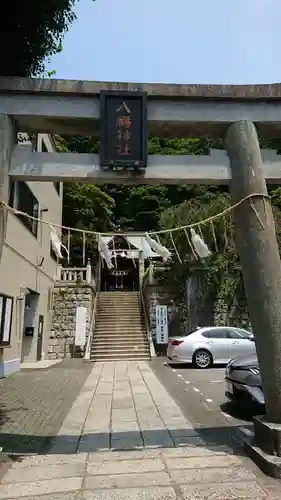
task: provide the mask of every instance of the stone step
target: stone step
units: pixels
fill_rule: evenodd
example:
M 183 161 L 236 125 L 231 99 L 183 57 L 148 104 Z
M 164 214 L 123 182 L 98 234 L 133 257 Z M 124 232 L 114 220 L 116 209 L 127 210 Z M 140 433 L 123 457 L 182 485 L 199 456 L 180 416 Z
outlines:
M 137 296 L 139 295 L 139 291 L 104 291 L 100 292 L 100 294 L 101 297 L 106 296 Z
M 100 334 L 102 335 L 96 335 L 94 338 L 93 342 L 97 342 L 101 343 L 108 342 L 106 343 L 125 342 L 126 344 L 129 342 L 139 343 L 140 342 L 146 342 L 147 338 L 148 337 L 144 334 L 134 335 L 106 335 Z
M 99 300 L 110 300 L 115 301 L 120 300 L 134 300 L 136 301 L 140 299 L 141 298 L 137 295 L 126 295 L 122 293 L 114 295 L 110 294 L 106 295 L 99 295 Z
M 110 303 L 117 304 L 121 303 L 134 304 L 139 304 L 140 302 L 140 301 L 139 297 L 122 297 L 124 298 L 116 297 L 112 298 L 108 297 L 99 297 L 98 300 L 99 303 Z
M 129 350 L 132 351 L 135 349 L 144 349 L 148 348 L 148 346 L 147 341 L 143 340 L 139 340 L 138 342 L 130 342 L 132 341 L 124 342 L 98 342 L 94 340 L 91 347 L 91 350 L 102 349 L 108 350 L 112 348 L 113 345 L 116 349 L 120 349 L 123 351 Z
M 124 353 L 127 354 L 132 354 L 139 353 L 144 354 L 148 352 L 149 350 L 148 345 L 145 349 L 144 347 L 130 349 L 130 348 L 123 349 L 113 348 L 115 347 L 109 348 L 107 349 L 102 347 L 100 348 L 92 348 L 91 351 L 92 354 L 115 354 L 119 356 L 120 355 Z
M 150 355 L 146 354 L 124 354 L 124 353 L 120 356 L 115 355 L 117 354 L 107 354 L 103 355 L 99 354 L 91 356 L 90 359 L 93 361 L 118 361 L 127 360 L 125 361 L 149 360 L 151 359 Z
M 114 321 L 110 322 L 106 321 L 96 321 L 95 328 L 95 329 L 102 328 L 107 328 L 115 330 L 116 329 L 121 329 L 125 328 L 126 329 L 130 328 L 137 329 L 143 329 L 143 324 L 141 321 L 137 322 L 132 321 L 130 322 L 124 322 Z
M 130 308 L 139 309 L 140 305 L 139 302 L 134 303 L 122 302 L 118 302 L 114 303 L 110 302 L 110 303 L 99 302 L 98 304 L 98 308 L 103 308 L 112 307 L 118 309 L 121 307 L 125 307 Z
M 109 321 L 105 321 L 97 320 L 95 324 L 95 329 L 102 328 L 106 327 L 110 329 L 127 328 L 139 329 L 143 329 L 143 324 L 141 321 L 137 322 L 132 321 L 130 322 Z
M 97 316 L 95 324 L 110 325 L 110 326 L 115 325 L 119 326 L 120 325 L 131 325 L 129 324 L 137 325 L 141 325 L 142 323 L 142 318 L 138 317 L 128 317 L 123 318 L 117 317 L 112 317 L 110 316 L 101 318 L 100 316 Z
M 100 345 L 100 344 L 105 345 L 109 344 L 116 345 L 114 344 L 124 343 L 127 345 L 133 343 L 134 345 L 137 344 L 145 344 L 147 341 L 147 337 L 143 336 L 134 336 L 136 337 L 128 336 L 125 337 L 121 336 L 102 336 L 98 337 L 95 337 L 95 339 L 92 344 L 93 345 L 97 343 Z
M 139 323 L 142 321 L 142 317 L 138 314 L 137 316 L 136 314 L 132 315 L 124 316 L 120 314 L 121 315 L 113 315 L 109 313 L 107 315 L 101 316 L 99 313 L 96 318 L 96 322 L 103 323 L 113 324 L 114 323 L 123 324 L 135 322 L 135 323 Z
M 102 318 L 102 319 L 118 317 L 118 319 L 122 319 L 122 318 L 126 319 L 133 318 L 140 318 L 141 316 L 140 311 L 138 310 L 132 310 L 130 311 L 121 309 L 117 311 L 111 310 L 113 309 L 109 309 L 106 311 L 97 311 L 97 318 Z
M 115 340 L 118 338 L 121 339 L 137 339 L 146 338 L 146 332 L 144 331 L 129 332 L 123 331 L 98 331 L 100 332 L 95 331 L 95 333 L 94 337 L 97 339 L 102 339 L 107 338 Z
M 110 307 L 114 309 L 115 310 L 120 310 L 121 307 L 127 309 L 139 310 L 140 308 L 140 307 L 139 303 L 135 303 L 119 302 L 117 303 L 98 303 L 98 310 L 102 310 L 100 309 L 106 310 Z
M 97 311 L 102 312 L 108 312 L 109 309 L 111 309 L 115 312 L 119 312 L 119 311 L 124 309 L 126 311 L 140 311 L 140 308 L 138 304 L 137 305 L 123 304 L 119 304 L 115 305 L 111 304 L 106 305 L 102 304 L 102 305 L 99 304 L 97 308 Z
M 131 336 L 131 335 L 140 337 L 146 333 L 147 332 L 143 329 L 137 328 L 135 330 L 130 328 L 124 329 L 126 328 L 116 328 L 115 330 L 108 328 L 101 328 L 97 329 L 96 327 L 95 332 L 95 336 L 99 336 L 103 335 L 104 336 L 109 335 L 123 337 L 127 336 L 127 337 Z

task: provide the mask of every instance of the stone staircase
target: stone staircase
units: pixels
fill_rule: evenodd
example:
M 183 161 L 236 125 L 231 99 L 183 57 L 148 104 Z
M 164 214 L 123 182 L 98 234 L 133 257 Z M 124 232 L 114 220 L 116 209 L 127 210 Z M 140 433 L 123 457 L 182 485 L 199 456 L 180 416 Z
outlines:
M 91 349 L 91 360 L 96 361 L 129 360 L 146 360 L 150 359 L 150 355 L 149 346 L 142 318 L 140 307 L 140 299 L 139 292 L 100 292 L 97 309 L 97 313 L 95 327 Z

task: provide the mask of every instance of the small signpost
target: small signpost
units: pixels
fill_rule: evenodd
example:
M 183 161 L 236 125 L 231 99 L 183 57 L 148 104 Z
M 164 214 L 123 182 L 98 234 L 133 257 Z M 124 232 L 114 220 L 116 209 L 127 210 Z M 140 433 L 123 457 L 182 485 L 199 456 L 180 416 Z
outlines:
M 147 167 L 147 97 L 146 93 L 133 91 L 100 91 L 100 166 L 138 169 Z
M 167 310 L 167 306 L 165 305 L 156 305 L 156 343 L 159 344 L 167 344 L 168 342 L 168 325 Z

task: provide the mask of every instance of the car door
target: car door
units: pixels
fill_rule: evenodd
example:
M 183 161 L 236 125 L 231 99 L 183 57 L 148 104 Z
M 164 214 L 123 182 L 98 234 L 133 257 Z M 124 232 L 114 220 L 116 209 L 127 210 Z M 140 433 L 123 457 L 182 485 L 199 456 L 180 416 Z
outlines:
M 223 328 L 211 328 L 213 329 L 203 331 L 202 335 L 206 340 L 206 348 L 212 353 L 214 363 L 226 363 L 231 359 L 230 350 L 230 344 L 227 329 Z
M 252 354 L 255 352 L 255 343 L 251 340 L 249 335 L 245 332 L 244 336 L 242 330 L 238 331 L 235 329 L 229 329 L 228 332 L 229 338 L 230 340 L 231 358 Z

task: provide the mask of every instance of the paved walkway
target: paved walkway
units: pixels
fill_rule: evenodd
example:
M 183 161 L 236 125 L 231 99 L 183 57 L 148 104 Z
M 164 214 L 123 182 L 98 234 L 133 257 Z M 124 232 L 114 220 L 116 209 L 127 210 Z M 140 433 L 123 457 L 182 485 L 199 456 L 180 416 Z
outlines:
M 57 434 L 66 416 L 84 384 L 90 372 L 92 367 L 80 360 L 66 360 L 45 370 L 23 370 L 9 377 L 0 380 L 0 445 L 6 453 L 37 453 L 47 450 L 51 438 Z
M 252 499 L 259 500 L 263 498 L 276 499 L 281 497 L 266 492 L 261 483 L 259 474 L 255 473 L 243 456 L 234 455 L 230 448 L 208 446 L 202 441 L 146 362 L 112 362 L 95 364 L 74 404 L 65 419 L 56 437 L 51 440 L 47 454 L 26 456 L 15 462 L 5 475 L 0 488 L 0 499 L 51 500 L 188 500 Z

